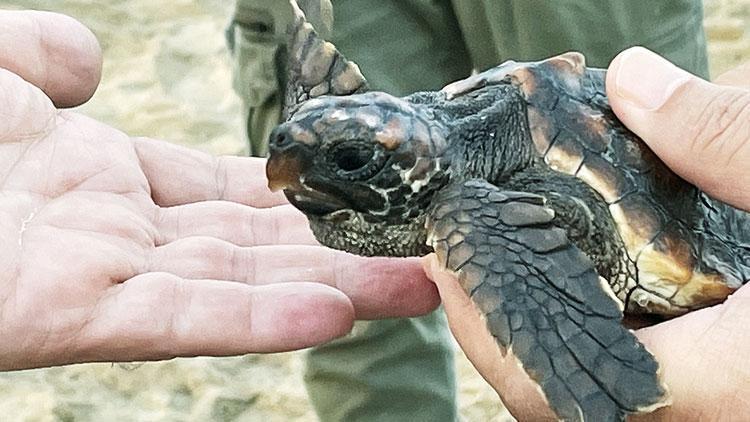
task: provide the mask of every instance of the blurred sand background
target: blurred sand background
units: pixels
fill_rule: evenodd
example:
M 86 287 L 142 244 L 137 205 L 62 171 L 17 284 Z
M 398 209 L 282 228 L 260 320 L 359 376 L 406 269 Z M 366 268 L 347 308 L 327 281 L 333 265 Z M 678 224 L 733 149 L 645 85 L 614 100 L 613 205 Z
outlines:
M 1 8 L 30 8 L 62 12 L 80 19 L 98 36 L 104 51 L 103 81 L 96 95 L 80 111 L 133 135 L 165 139 L 217 154 L 243 154 L 246 150 L 241 134 L 240 103 L 231 90 L 231 75 L 222 32 L 231 13 L 232 2 L 219 0 L 174 0 L 167 2 L 148 0 L 107 1 L 83 0 L 0 0 Z M 276 355 L 213 359 L 206 358 L 182 359 L 138 366 L 94 364 L 0 374 L 0 421 L 315 421 L 302 384 L 303 352 Z M 750 0 L 706 0 L 706 27 L 709 36 L 712 74 L 716 75 L 750 58 Z M 461 355 L 458 361 L 461 415 L 466 421 L 508 420 L 496 397 Z

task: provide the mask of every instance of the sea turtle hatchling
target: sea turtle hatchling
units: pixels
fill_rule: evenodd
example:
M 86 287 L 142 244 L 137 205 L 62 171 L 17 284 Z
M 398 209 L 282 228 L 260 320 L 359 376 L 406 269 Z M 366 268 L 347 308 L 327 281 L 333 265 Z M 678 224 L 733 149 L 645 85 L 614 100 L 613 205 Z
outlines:
M 267 173 L 271 189 L 283 189 L 289 201 L 308 216 L 313 233 L 322 244 L 361 255 L 420 256 L 434 251 L 442 264 L 457 275 L 461 286 L 487 321 L 486 326 L 503 353 L 510 350 L 541 389 L 552 410 L 563 420 L 622 420 L 630 413 L 648 412 L 668 403 L 668 394 L 659 379 L 657 361 L 621 323 L 624 312 L 674 316 L 720 302 L 750 278 L 750 215 L 713 199 L 671 172 L 652 152 L 613 115 L 605 95 L 603 70 L 587 68 L 582 55 L 570 53 L 533 63 L 506 63 L 435 92 L 419 92 L 400 99 L 381 92 L 370 92 L 357 66 L 344 58 L 331 44 L 320 39 L 298 10 L 290 41 L 286 120 L 271 135 Z

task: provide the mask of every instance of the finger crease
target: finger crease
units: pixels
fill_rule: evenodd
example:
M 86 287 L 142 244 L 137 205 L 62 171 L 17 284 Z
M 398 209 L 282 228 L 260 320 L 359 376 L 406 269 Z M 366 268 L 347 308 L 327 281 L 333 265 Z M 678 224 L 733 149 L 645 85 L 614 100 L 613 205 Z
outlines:
M 333 271 L 333 278 L 334 286 L 338 289 L 340 289 L 339 283 L 344 280 L 345 271 L 344 267 L 341 263 L 339 257 L 342 256 L 338 253 L 331 253 L 331 262 L 330 267 Z
M 225 199 L 226 194 L 227 182 L 227 171 L 226 160 L 223 156 L 216 159 L 215 181 L 216 187 L 216 197 L 220 199 Z
M 255 254 L 251 248 L 241 248 L 242 252 L 242 262 L 241 264 L 244 268 L 242 272 L 244 275 L 244 282 L 250 284 L 257 282 L 257 271 L 255 259 Z

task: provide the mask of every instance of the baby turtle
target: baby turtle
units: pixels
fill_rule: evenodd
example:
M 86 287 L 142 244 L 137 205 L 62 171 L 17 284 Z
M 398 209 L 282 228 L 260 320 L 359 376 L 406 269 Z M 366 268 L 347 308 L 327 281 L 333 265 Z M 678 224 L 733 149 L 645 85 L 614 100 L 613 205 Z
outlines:
M 316 238 L 324 245 L 362 255 L 419 256 L 435 251 L 440 262 L 457 276 L 462 287 L 485 318 L 488 331 L 503 352 L 511 351 L 541 390 L 556 415 L 563 420 L 623 421 L 627 414 L 648 412 L 669 403 L 666 389 L 659 380 L 657 361 L 622 324 L 623 312 L 674 316 L 720 302 L 750 278 L 750 219 L 748 214 L 713 199 L 671 172 L 635 135 L 626 129 L 612 113 L 605 95 L 603 70 L 586 68 L 582 54 L 570 53 L 533 63 L 509 62 L 434 92 L 421 92 L 402 98 L 369 90 L 357 66 L 344 58 L 331 44 L 319 38 L 298 10 L 289 50 L 290 60 L 286 120 L 272 133 L 267 173 L 271 189 L 283 189 L 289 201 L 307 215 Z

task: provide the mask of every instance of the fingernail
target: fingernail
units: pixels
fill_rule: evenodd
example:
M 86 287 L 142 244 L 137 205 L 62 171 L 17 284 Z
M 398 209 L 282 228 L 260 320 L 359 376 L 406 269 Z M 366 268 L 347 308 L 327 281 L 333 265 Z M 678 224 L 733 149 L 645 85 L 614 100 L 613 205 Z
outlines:
M 642 47 L 634 47 L 621 54 L 620 61 L 615 77 L 617 95 L 642 109 L 652 111 L 661 108 L 677 89 L 690 80 L 694 76 L 679 68 L 660 56 Z

